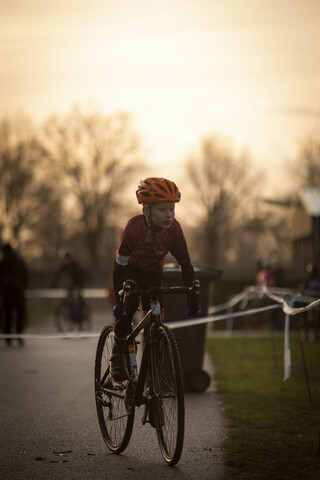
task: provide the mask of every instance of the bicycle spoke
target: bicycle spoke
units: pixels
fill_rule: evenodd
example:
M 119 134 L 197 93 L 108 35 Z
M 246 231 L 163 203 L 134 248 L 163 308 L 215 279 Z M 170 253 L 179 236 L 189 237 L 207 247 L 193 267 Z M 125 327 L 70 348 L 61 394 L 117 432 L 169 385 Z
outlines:
M 113 326 L 109 325 L 104 328 L 100 336 L 97 348 L 95 367 L 95 380 L 96 402 L 97 411 L 101 433 L 108 448 L 115 453 L 121 453 L 127 446 L 131 436 L 134 418 L 134 408 L 132 408 L 130 400 L 130 385 L 129 381 L 115 383 L 110 376 L 110 358 L 114 342 Z
M 163 456 L 166 462 L 171 465 L 176 464 L 180 458 L 183 444 L 184 428 L 184 404 L 182 380 L 181 368 L 176 344 L 171 331 L 167 327 L 163 326 L 159 328 L 159 333 L 156 356 L 156 387 L 157 391 L 156 404 L 156 423 L 159 445 Z

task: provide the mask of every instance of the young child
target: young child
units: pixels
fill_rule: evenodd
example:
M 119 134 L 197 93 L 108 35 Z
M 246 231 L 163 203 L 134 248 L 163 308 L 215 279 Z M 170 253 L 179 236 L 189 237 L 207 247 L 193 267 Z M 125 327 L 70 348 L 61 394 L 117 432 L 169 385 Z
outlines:
M 185 238 L 180 225 L 175 219 L 175 203 L 180 201 L 181 195 L 175 183 L 164 178 L 151 177 L 140 182 L 136 194 L 138 203 L 143 205 L 142 210 L 142 215 L 136 215 L 130 219 L 122 232 L 119 247 L 116 252 L 113 275 L 113 280 L 116 302 L 114 309 L 114 315 L 116 320 L 115 329 L 115 343 L 111 357 L 111 374 L 115 381 L 120 381 L 128 378 L 123 339 L 130 331 L 132 318 L 138 307 L 139 299 L 135 296 L 129 297 L 126 316 L 123 314 L 121 302 L 118 293 L 122 288 L 124 281 L 131 280 L 141 288 L 148 288 L 162 285 L 162 277 L 166 254 L 170 252 L 175 258 L 181 267 L 183 279 L 185 286 L 192 286 L 194 278 L 194 269 L 191 263 Z M 198 300 L 194 292 L 189 292 L 188 298 L 189 315 L 194 316 L 199 315 L 199 307 Z M 149 310 L 148 298 L 142 298 L 142 310 Z

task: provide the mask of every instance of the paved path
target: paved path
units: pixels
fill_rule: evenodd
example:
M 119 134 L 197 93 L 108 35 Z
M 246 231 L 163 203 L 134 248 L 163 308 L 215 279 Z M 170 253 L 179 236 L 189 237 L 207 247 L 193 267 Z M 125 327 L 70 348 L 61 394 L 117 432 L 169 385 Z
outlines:
M 227 432 L 221 407 L 216 397 L 213 383 L 203 394 L 186 394 L 186 432 L 183 454 L 178 466 L 171 468 L 166 466 L 160 454 L 154 429 L 150 425 L 142 426 L 140 419 L 142 412 L 138 408 L 132 439 L 123 455 L 113 455 L 106 448 L 101 437 L 96 416 L 93 391 L 93 367 L 97 338 L 73 339 L 27 339 L 25 346 L 20 348 L 15 342 L 11 348 L 0 342 L 0 358 L 1 370 L 0 379 L 1 405 L 0 460 L 2 475 L 6 480 L 32 480 L 72 478 L 79 480 L 146 479 L 152 475 L 153 480 L 163 479 L 226 480 L 228 477 L 220 446 Z M 94 319 L 94 329 L 104 323 L 106 317 L 97 315 Z M 42 328 L 47 331 L 50 326 L 49 320 Z M 41 330 L 33 328 L 33 334 Z M 205 368 L 211 370 L 209 363 Z

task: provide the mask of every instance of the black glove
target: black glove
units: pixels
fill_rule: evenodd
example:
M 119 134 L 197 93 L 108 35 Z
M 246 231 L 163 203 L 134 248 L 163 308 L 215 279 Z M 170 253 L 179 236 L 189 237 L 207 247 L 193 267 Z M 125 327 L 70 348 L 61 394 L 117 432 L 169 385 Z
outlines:
M 127 313 L 124 313 L 123 310 L 123 304 L 116 304 L 114 308 L 113 309 L 113 313 L 114 317 L 118 320 L 126 320 L 128 317 Z
M 113 310 L 113 313 L 116 319 L 120 320 L 124 320 L 128 318 L 126 308 L 127 310 L 127 303 L 129 296 L 130 295 L 132 291 L 134 291 L 137 286 L 137 285 L 133 280 L 129 279 L 124 282 L 123 283 L 122 290 L 118 292 L 119 298 L 120 301 L 118 302 L 117 303 Z
M 134 290 L 137 286 L 136 282 L 135 281 L 131 279 L 127 279 L 123 284 L 123 289 L 125 289 L 125 286 L 128 286 L 132 289 L 130 290 Z
M 190 317 L 201 317 L 202 313 L 202 309 L 200 300 L 200 296 L 192 289 L 191 288 L 187 295 L 188 315 Z

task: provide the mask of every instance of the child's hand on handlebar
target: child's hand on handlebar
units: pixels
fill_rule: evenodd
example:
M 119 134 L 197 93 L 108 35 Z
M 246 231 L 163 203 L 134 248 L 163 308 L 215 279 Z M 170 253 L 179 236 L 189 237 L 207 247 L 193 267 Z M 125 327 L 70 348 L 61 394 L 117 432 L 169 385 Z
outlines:
M 113 313 L 114 317 L 118 320 L 126 320 L 127 318 L 127 312 L 124 312 L 123 306 L 124 307 L 122 303 L 119 304 L 116 304 L 114 308 L 113 309 Z
M 133 280 L 129 279 L 123 283 L 123 289 L 118 292 L 120 299 L 121 303 L 117 304 L 114 308 L 114 312 L 113 310 L 114 315 L 118 320 L 122 320 L 127 318 L 127 302 L 130 294 L 132 293 L 136 286 L 136 284 Z
M 187 295 L 188 315 L 190 317 L 201 317 L 202 313 L 202 310 L 200 298 L 200 282 L 197 280 L 195 280 Z

